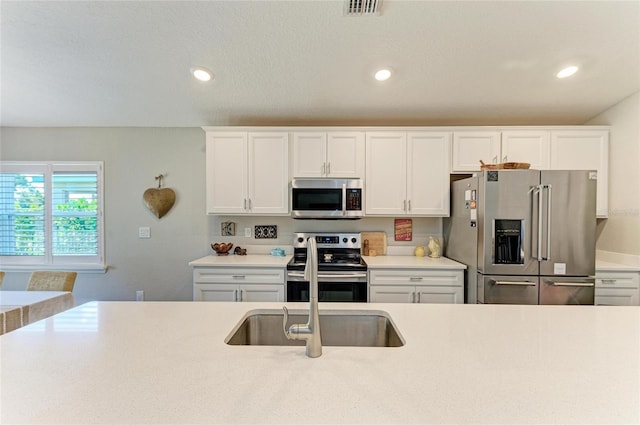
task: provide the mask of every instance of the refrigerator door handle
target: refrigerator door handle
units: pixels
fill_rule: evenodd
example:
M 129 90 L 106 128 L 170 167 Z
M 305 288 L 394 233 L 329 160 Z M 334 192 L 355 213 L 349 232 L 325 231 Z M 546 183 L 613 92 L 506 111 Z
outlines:
M 549 261 L 551 257 L 550 253 L 551 245 L 551 229 L 552 207 L 552 185 L 544 185 L 547 189 L 547 238 L 546 255 L 542 260 Z
M 580 282 L 570 282 L 566 281 L 564 282 L 557 282 L 553 281 L 555 282 L 550 282 L 552 286 L 557 286 L 578 287 L 594 287 L 595 285 L 594 283 Z
M 504 285 L 523 286 L 536 286 L 536 282 L 524 281 L 500 281 L 492 280 L 492 282 L 496 285 Z
M 537 261 L 543 261 L 542 252 L 542 226 L 543 206 L 542 208 L 543 186 L 539 185 L 535 188 L 538 196 L 538 219 L 537 226 L 538 224 L 537 247 Z

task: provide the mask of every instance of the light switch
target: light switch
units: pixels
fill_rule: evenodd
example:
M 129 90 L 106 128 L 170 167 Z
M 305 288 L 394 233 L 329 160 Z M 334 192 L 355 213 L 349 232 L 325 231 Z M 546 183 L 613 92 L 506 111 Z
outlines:
M 151 237 L 150 232 L 150 227 L 139 227 L 139 238 L 149 238 Z

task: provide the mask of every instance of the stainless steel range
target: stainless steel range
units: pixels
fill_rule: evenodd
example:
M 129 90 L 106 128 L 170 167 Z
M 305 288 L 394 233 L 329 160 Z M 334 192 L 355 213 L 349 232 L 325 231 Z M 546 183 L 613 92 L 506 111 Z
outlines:
M 294 256 L 287 266 L 287 301 L 291 302 L 302 301 L 309 301 L 309 282 L 304 280 L 304 272 L 307 256 L 307 239 L 311 237 L 315 238 L 318 251 L 318 266 L 319 302 L 367 302 L 367 266 L 361 255 L 361 239 L 359 233 L 295 233 L 294 238 Z

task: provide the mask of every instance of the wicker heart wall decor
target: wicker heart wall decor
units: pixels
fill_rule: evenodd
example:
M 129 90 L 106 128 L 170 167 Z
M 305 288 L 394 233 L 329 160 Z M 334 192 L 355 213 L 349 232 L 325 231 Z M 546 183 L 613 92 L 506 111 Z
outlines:
M 162 174 L 154 178 L 158 181 L 158 188 L 151 188 L 146 190 L 143 195 L 143 199 L 146 206 L 156 217 L 161 218 L 168 213 L 175 203 L 176 196 L 174 191 L 169 188 L 162 188 L 162 180 L 164 176 Z

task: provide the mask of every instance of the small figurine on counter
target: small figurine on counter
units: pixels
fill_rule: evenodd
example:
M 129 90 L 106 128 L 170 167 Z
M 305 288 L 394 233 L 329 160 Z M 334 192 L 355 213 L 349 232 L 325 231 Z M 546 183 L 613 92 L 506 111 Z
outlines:
M 417 257 L 424 257 L 425 253 L 425 250 L 423 246 L 417 246 L 414 251 L 414 255 Z
M 429 238 L 428 248 L 430 252 L 428 257 L 435 258 L 439 258 L 441 255 L 441 247 L 438 239 L 431 236 Z
M 242 256 L 247 254 L 247 250 L 242 248 L 238 246 L 234 249 L 234 254 Z

